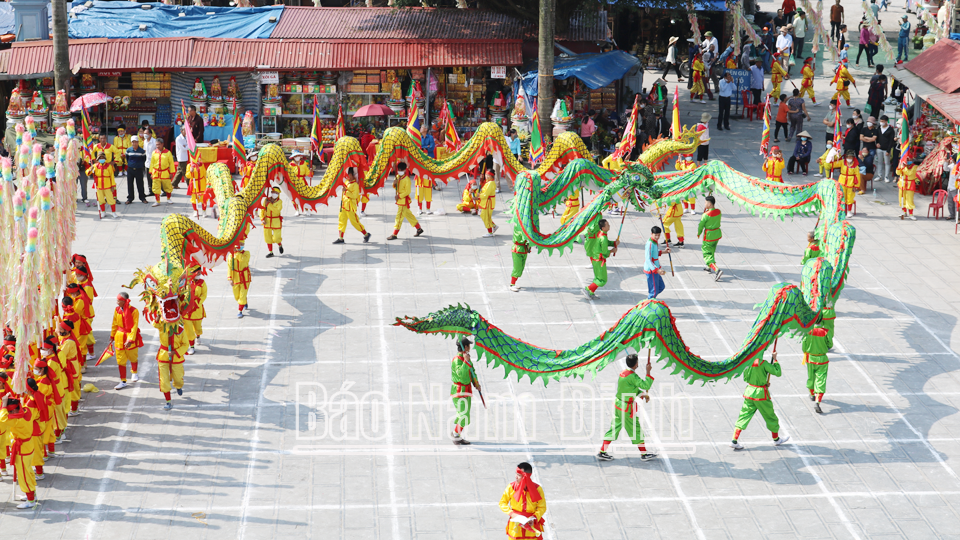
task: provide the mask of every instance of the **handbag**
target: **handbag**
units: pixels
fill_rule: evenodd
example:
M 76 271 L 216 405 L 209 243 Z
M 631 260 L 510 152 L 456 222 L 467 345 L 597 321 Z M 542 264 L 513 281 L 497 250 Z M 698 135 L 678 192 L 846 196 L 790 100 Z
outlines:
M 794 57 L 795 56 L 791 53 L 788 59 L 788 65 L 790 66 L 794 66 L 796 65 Z

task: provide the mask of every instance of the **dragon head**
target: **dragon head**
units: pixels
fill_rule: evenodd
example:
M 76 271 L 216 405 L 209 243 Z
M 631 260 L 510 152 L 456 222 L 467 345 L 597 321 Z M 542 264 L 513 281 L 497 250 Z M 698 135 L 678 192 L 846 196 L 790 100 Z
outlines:
M 400 326 L 417 333 L 426 334 L 440 334 L 451 337 L 462 335 L 474 335 L 480 321 L 480 315 L 468 306 L 459 304 L 455 306 L 449 306 L 422 318 L 406 316 L 402 318 L 397 316 L 394 326 Z
M 176 326 L 180 325 L 184 314 L 193 301 L 193 282 L 202 270 L 197 265 L 186 269 L 178 265 L 161 264 L 136 270 L 134 279 L 125 287 L 132 288 L 141 283 L 144 289 L 140 296 L 144 303 L 143 314 L 146 321 L 156 326 L 164 325 L 173 334 Z

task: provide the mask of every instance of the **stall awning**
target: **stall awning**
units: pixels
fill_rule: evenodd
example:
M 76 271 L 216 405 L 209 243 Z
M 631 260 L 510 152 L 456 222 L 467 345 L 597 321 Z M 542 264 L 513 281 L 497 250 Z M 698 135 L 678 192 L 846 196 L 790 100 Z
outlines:
M 940 93 L 928 97 L 924 100 L 955 123 L 960 122 L 960 93 Z
M 258 39 L 270 38 L 284 10 L 284 5 L 249 8 L 234 8 L 168 5 L 157 2 L 146 3 L 107 1 L 96 0 L 88 7 L 86 2 L 75 2 L 70 10 L 71 14 L 68 24 L 69 37 L 75 39 L 106 38 L 130 38 L 199 37 L 212 38 Z
M 640 66 L 640 61 L 635 57 L 623 51 L 619 51 L 597 54 L 584 54 L 571 57 L 556 57 L 554 63 L 554 78 L 562 80 L 575 77 L 592 89 L 596 89 L 607 86 L 612 82 L 621 78 L 634 68 Z M 537 96 L 537 71 L 531 71 L 523 75 L 524 92 L 529 96 Z
M 942 39 L 905 64 L 906 69 L 946 93 L 952 93 L 960 90 L 960 43 L 949 39 Z

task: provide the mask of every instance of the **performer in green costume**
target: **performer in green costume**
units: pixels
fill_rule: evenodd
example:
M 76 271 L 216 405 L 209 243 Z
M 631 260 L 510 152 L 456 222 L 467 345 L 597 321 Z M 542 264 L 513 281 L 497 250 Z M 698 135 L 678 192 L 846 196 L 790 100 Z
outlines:
M 801 263 L 803 266 L 809 259 L 815 259 L 821 256 L 819 246 L 814 232 L 808 232 L 807 237 L 808 245 L 804 252 L 804 254 Z
M 715 262 L 715 252 L 719 241 L 722 237 L 721 224 L 721 211 L 715 207 L 715 199 L 712 195 L 705 197 L 705 209 L 698 226 L 698 237 L 703 236 L 703 241 L 701 246 L 704 262 L 706 266 L 705 271 L 715 273 L 715 281 L 719 280 L 724 271 L 719 270 Z
M 827 330 L 827 334 L 831 349 L 833 343 L 836 313 L 833 303 L 828 300 L 822 316 L 822 326 Z
M 769 381 L 770 375 L 781 377 L 781 367 L 777 361 L 777 352 L 772 352 L 772 362 L 766 362 L 759 354 L 752 365 L 743 370 L 742 376 L 747 385 L 743 395 L 744 401 L 742 408 L 735 426 L 736 428 L 730 446 L 737 451 L 744 448 L 738 441 L 741 431 L 747 427 L 755 413 L 759 411 L 772 435 L 774 444 L 778 446 L 789 440 L 789 435 L 779 437 L 779 420 L 774 410 L 769 391 Z
M 469 445 L 470 442 L 462 438 L 462 431 L 470 422 L 470 416 L 472 396 L 472 387 L 480 388 L 469 354 L 472 343 L 465 336 L 457 344 L 458 354 L 454 358 L 451 365 L 451 375 L 452 381 L 451 394 L 457 414 L 452 438 L 455 445 Z
M 614 242 L 614 246 L 610 249 L 607 233 L 610 229 L 609 221 L 602 219 L 593 223 L 587 228 L 586 237 L 584 244 L 586 252 L 592 263 L 594 272 L 594 280 L 583 289 L 589 299 L 594 299 L 597 288 L 604 286 L 608 281 L 606 258 L 616 255 L 618 242 Z
M 605 435 L 601 449 L 597 456 L 598 460 L 605 461 L 613 460 L 613 456 L 606 451 L 610 443 L 617 439 L 621 430 L 625 428 L 633 443 L 637 445 L 641 453 L 641 461 L 647 461 L 654 459 L 657 455 L 646 451 L 642 428 L 636 405 L 636 398 L 649 402 L 649 395 L 645 393 L 650 389 L 654 380 L 651 374 L 652 366 L 648 359 L 645 378 L 638 376 L 635 371 L 638 365 L 638 356 L 630 353 L 626 358 L 627 369 L 620 373 L 615 398 L 613 416 L 611 427 Z
M 815 402 L 815 412 L 822 413 L 820 405 L 825 391 L 829 365 L 829 360 L 826 354 L 832 346 L 832 341 L 826 329 L 818 325 L 811 329 L 802 340 L 802 350 L 804 354 L 804 362 L 807 366 L 807 387 L 810 393 L 810 399 Z
M 518 292 L 522 289 L 516 285 L 517 279 L 522 276 L 524 270 L 527 257 L 531 250 L 530 246 L 522 232 L 519 226 L 514 226 L 512 256 L 513 267 L 511 275 L 511 280 L 510 289 L 514 292 Z

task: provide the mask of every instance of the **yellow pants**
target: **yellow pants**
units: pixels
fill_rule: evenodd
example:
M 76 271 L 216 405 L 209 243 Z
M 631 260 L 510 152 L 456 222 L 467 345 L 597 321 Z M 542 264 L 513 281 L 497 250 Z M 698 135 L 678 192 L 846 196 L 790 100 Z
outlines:
M 771 101 L 778 100 L 781 92 L 781 84 L 782 83 L 778 82 L 773 84 L 770 94 L 772 96 Z
M 398 232 L 405 218 L 410 224 L 416 228 L 420 228 L 417 220 L 408 206 L 398 206 L 394 230 Z
M 161 191 L 168 194 L 172 193 L 173 189 L 171 180 L 167 178 L 160 178 L 154 175 L 152 185 L 152 190 L 155 195 L 160 195 Z
M 239 305 L 247 305 L 247 294 L 248 296 L 249 285 L 243 286 L 245 285 L 235 284 L 232 286 L 234 296 L 236 300 Z
M 561 217 L 561 226 L 565 224 L 572 219 L 577 216 L 581 208 L 578 206 L 567 206 Z
M 33 468 L 34 462 L 34 456 L 38 454 L 37 450 L 25 453 L 21 447 L 21 452 L 13 460 L 15 472 L 20 489 L 25 493 L 36 492 L 36 483 L 35 472 Z M 42 452 L 39 452 L 41 456 L 40 460 L 42 464 Z
M 197 337 L 201 336 L 203 332 L 202 329 L 202 319 L 192 320 L 194 319 L 184 319 L 183 322 L 184 330 L 186 339 L 191 343 L 195 341 Z
M 899 199 L 901 208 L 904 208 L 908 210 L 914 210 L 915 208 L 914 199 L 915 191 L 908 191 L 904 192 L 901 188 L 899 191 Z
M 416 200 L 419 202 L 432 202 L 432 188 L 422 188 L 422 187 L 417 190 Z
M 183 387 L 184 366 L 182 362 L 172 364 L 165 360 L 166 351 L 159 351 L 160 358 L 158 360 L 159 384 L 161 392 L 167 393 L 171 391 L 171 377 L 173 382 L 173 387 L 178 389 Z
M 96 192 L 98 204 L 102 205 L 103 204 L 115 205 L 116 201 L 112 189 L 97 189 Z
M 264 235 L 264 239 L 267 244 L 277 244 L 282 243 L 281 228 L 271 229 L 265 228 L 263 229 Z
M 845 201 L 846 204 L 853 204 L 855 197 L 855 188 L 851 187 L 846 187 L 845 185 L 844 189 Z
M 205 178 L 199 181 L 191 181 L 192 186 L 191 193 L 191 202 L 195 204 L 202 202 L 206 188 L 206 180 Z
M 50 414 L 50 420 L 42 425 L 42 433 L 40 437 L 44 445 L 54 442 L 56 437 L 55 435 L 56 423 L 56 404 L 48 404 L 48 410 Z
M 55 405 L 54 411 L 56 423 L 55 429 L 62 431 L 67 427 L 68 423 L 66 414 L 69 403 L 69 396 L 64 396 L 60 405 Z
M 831 99 L 832 100 L 838 100 L 838 105 L 841 103 L 838 99 L 838 96 L 844 99 L 849 106 L 850 102 L 850 95 L 849 90 L 837 90 Z
M 31 438 L 34 448 L 36 449 L 33 453 L 30 460 L 33 466 L 43 466 L 44 462 L 43 458 L 44 454 L 44 448 L 42 438 L 42 434 Z M 40 422 L 41 431 L 44 431 L 46 423 Z
M 487 229 L 493 229 L 494 225 L 492 218 L 493 208 L 485 208 L 480 210 L 480 216 L 482 221 L 484 225 Z
M 814 92 L 812 85 L 807 87 L 801 85 L 799 97 L 802 98 L 808 93 L 810 98 L 814 103 L 816 102 Z
M 338 231 L 341 233 L 345 232 L 348 221 L 353 225 L 355 229 L 359 231 L 363 234 L 367 234 L 363 226 L 359 220 L 356 211 L 340 210 L 338 218 Z
M 128 361 L 134 363 L 138 362 L 138 354 L 139 348 L 135 347 L 130 349 L 120 349 L 115 342 L 116 356 L 118 366 L 127 366 Z M 136 373 L 135 369 L 132 373 Z
M 5 460 L 9 457 L 8 452 L 8 446 L 10 439 L 8 434 L 8 430 L 4 427 L 0 427 L 0 459 L 4 460 L 4 466 L 5 464 Z
M 678 238 L 684 238 L 684 227 L 680 217 L 671 217 L 663 220 L 664 229 L 664 233 L 669 236 L 670 227 L 674 226 Z

